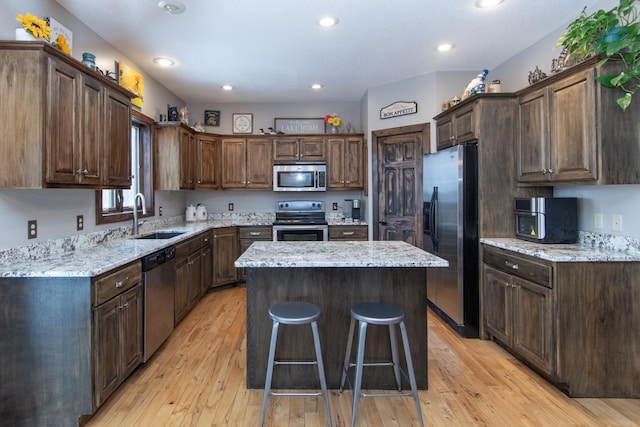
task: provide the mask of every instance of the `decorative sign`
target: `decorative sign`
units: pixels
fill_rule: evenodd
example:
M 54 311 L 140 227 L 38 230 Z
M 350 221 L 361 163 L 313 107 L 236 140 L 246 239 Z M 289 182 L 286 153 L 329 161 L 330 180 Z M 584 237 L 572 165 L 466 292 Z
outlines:
M 287 134 L 321 134 L 325 133 L 325 124 L 323 118 L 274 118 L 274 125 L 275 131 Z
M 417 102 L 403 102 L 399 101 L 385 107 L 380 110 L 380 119 L 384 119 L 396 117 L 411 114 L 417 113 Z

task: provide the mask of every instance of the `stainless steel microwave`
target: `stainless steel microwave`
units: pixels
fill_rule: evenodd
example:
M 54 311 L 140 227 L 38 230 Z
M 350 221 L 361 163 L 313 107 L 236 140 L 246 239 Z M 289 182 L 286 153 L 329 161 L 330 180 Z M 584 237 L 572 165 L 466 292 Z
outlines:
M 326 162 L 288 162 L 286 163 L 274 163 L 273 168 L 273 191 L 326 191 Z
M 540 243 L 575 243 L 578 237 L 577 198 L 560 198 L 535 197 L 531 198 L 514 198 L 514 211 L 516 227 L 516 237 L 520 239 Z

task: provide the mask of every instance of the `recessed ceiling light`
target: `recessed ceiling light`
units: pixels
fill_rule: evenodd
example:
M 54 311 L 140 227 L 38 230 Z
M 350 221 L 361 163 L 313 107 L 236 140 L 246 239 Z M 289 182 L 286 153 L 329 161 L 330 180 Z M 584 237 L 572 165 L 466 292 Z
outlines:
M 449 43 L 442 43 L 436 47 L 436 50 L 440 52 L 445 52 L 450 50 L 454 48 L 455 46 L 455 44 Z
M 186 9 L 185 5 L 181 3 L 178 1 L 159 1 L 158 6 L 166 12 L 170 14 L 178 14 L 183 13 Z
M 322 89 L 323 87 L 323 85 L 318 83 L 314 84 L 312 84 L 311 87 L 312 89 L 317 90 Z
M 318 21 L 318 25 L 322 27 L 332 27 L 338 24 L 338 19 L 334 17 L 323 17 Z
M 504 0 L 476 0 L 476 4 L 475 2 L 476 7 L 481 8 L 490 8 L 495 7 L 504 2 Z
M 226 91 L 230 91 L 234 88 L 233 87 L 232 85 L 224 85 L 223 84 L 222 89 Z
M 169 58 L 165 57 L 157 57 L 153 59 L 154 63 L 162 67 L 167 67 L 175 65 L 175 61 Z

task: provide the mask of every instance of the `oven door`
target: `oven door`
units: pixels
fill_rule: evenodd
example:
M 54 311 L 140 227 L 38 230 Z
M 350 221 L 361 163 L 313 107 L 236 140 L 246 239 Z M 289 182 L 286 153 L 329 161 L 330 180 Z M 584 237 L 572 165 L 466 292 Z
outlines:
M 328 240 L 328 225 L 273 225 L 273 241 L 324 241 Z

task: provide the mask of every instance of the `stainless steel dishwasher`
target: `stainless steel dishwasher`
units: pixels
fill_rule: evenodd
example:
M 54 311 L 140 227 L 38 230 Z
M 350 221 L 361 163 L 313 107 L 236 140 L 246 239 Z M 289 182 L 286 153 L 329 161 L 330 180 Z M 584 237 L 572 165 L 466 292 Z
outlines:
M 176 250 L 174 246 L 170 246 L 147 256 L 142 259 L 142 264 L 144 279 L 144 342 L 143 363 L 147 361 L 164 342 L 172 332 L 174 328 L 174 292 L 176 276 L 175 267 L 175 258 Z

